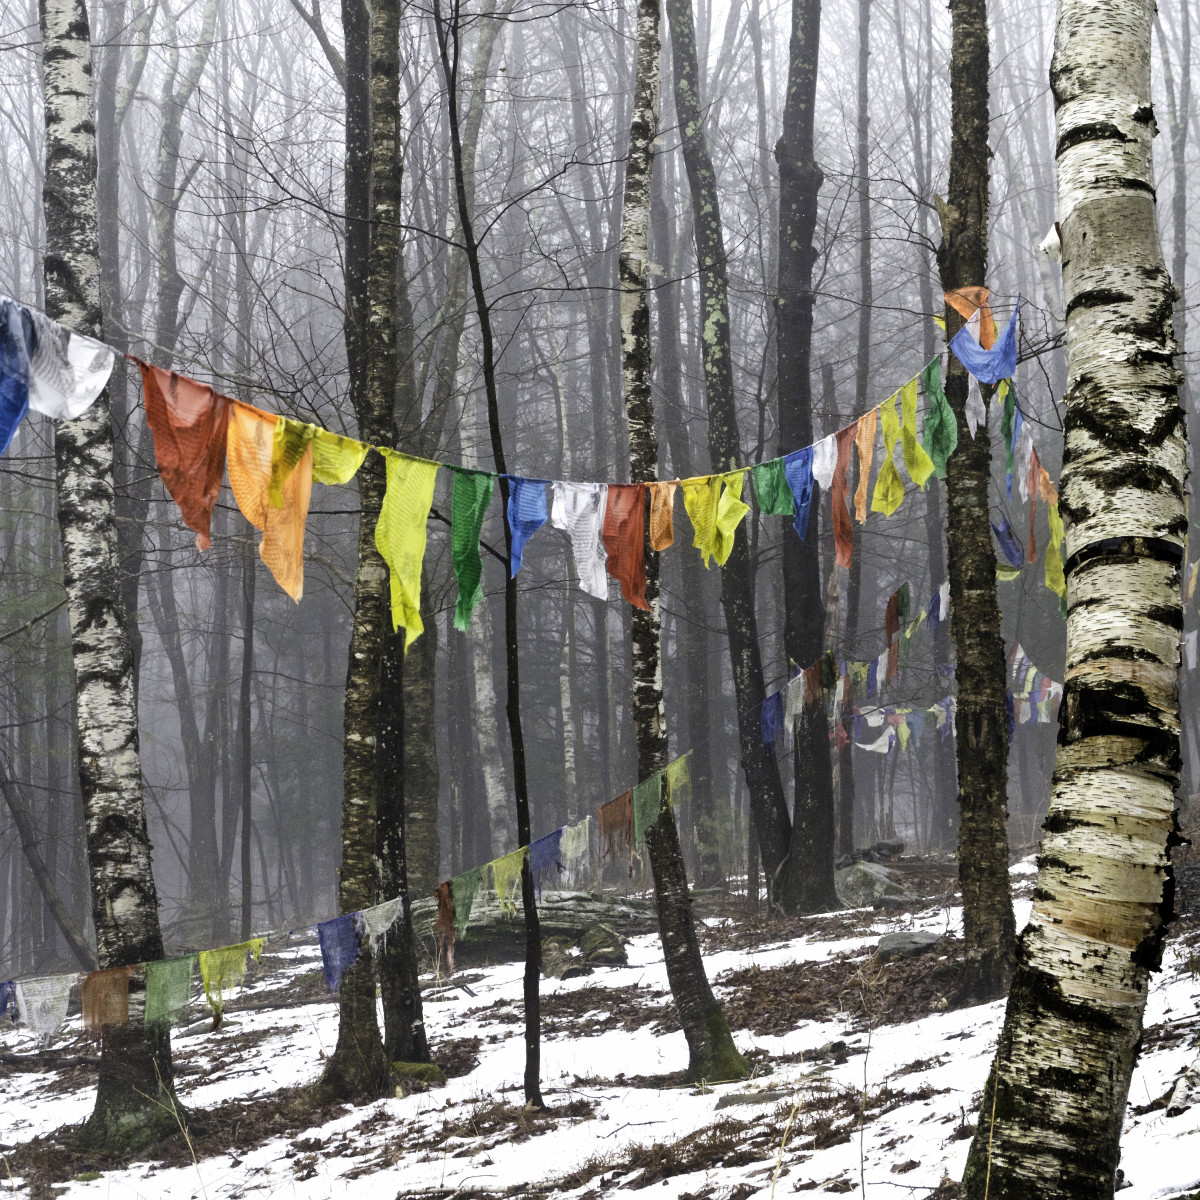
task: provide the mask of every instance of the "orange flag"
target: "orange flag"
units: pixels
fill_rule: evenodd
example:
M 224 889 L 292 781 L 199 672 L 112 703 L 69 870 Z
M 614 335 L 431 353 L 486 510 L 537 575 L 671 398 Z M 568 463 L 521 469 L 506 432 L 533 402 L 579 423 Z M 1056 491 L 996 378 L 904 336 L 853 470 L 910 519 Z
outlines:
M 855 495 L 855 518 L 861 524 L 866 523 L 869 497 L 869 480 L 874 450 L 874 443 L 878 420 L 878 407 L 863 416 L 858 419 L 855 440 L 857 446 L 859 459 L 859 480 Z
M 838 431 L 836 435 L 837 456 L 831 490 L 831 500 L 837 565 L 849 569 L 852 560 L 853 540 L 851 517 L 846 503 L 847 493 L 847 473 L 858 425 L 857 421 Z
M 651 498 L 650 511 L 650 534 L 651 550 L 662 551 L 672 546 L 674 538 L 673 527 L 673 506 L 675 492 L 678 486 L 678 480 L 648 483 Z
M 980 345 L 984 350 L 993 348 L 995 337 L 995 323 L 988 303 L 989 289 L 981 286 L 966 286 L 944 293 L 945 301 L 963 316 L 964 320 L 969 320 L 978 309 L 980 313 Z
M 225 466 L 230 399 L 204 384 L 135 359 L 141 372 L 147 420 L 153 434 L 157 466 L 164 486 L 179 507 L 184 522 L 195 531 L 198 550 L 209 549 L 211 516 L 219 493 Z
M 271 503 L 272 467 L 276 423 L 282 419 L 236 401 L 231 407 L 228 431 L 228 464 L 231 487 L 241 512 L 251 524 L 263 531 L 260 556 L 284 591 L 298 603 L 303 593 L 303 543 L 311 492 L 313 455 L 311 441 L 305 448 L 296 465 L 277 486 L 283 506 L 277 507 Z
M 645 513 L 645 484 L 609 484 L 602 536 L 607 553 L 607 570 L 619 583 L 625 599 L 635 607 L 648 610 L 645 594 L 646 583 L 644 557 Z

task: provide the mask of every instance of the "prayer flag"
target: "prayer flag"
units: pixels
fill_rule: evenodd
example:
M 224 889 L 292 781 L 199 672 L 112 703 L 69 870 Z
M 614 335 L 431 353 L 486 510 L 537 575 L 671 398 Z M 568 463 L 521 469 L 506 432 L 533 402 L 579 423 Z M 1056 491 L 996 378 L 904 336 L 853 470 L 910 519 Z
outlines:
M 788 483 L 784 458 L 777 458 L 766 462 L 755 465 L 752 469 L 754 486 L 757 503 L 761 512 L 765 515 L 787 516 L 794 511 L 794 498 Z
M 813 447 L 809 445 L 784 457 L 785 476 L 792 492 L 794 512 L 794 527 L 801 540 L 806 539 L 814 483 L 813 470 Z
M 633 836 L 635 844 L 642 844 L 648 831 L 656 826 L 660 818 L 662 807 L 662 771 L 657 771 L 649 778 L 640 782 L 632 789 L 631 802 L 633 817 Z
M 437 911 L 434 923 L 434 931 L 440 952 L 445 956 L 448 975 L 454 972 L 454 946 L 456 935 L 455 912 L 452 881 L 447 880 L 440 882 L 434 893 L 437 903 Z
M 944 293 L 944 298 L 947 304 L 954 309 L 967 321 L 977 318 L 979 329 L 978 341 L 985 350 L 990 350 L 994 346 L 996 329 L 995 322 L 988 302 L 990 289 L 980 286 L 966 286 Z
M 690 751 L 666 765 L 663 774 L 666 785 L 666 802 L 673 807 L 690 795 L 691 782 L 690 773 Z
M 91 972 L 84 979 L 81 990 L 81 1005 L 83 1028 L 90 1033 L 100 1033 L 105 1026 L 126 1026 L 129 1019 L 129 982 L 132 966 L 125 966 L 116 968 Z
M 76 419 L 92 405 L 108 383 L 115 360 L 115 352 L 103 343 L 74 331 L 36 311 L 26 310 L 33 327 L 33 340 L 30 357 L 29 408 L 58 421 Z
M 903 485 L 894 462 L 894 449 L 900 433 L 900 423 L 895 410 L 895 394 L 883 402 L 879 407 L 882 417 L 884 456 L 872 499 L 871 509 L 890 516 L 903 501 Z
M 824 491 L 828 491 L 831 486 L 837 458 L 837 449 L 836 438 L 834 434 L 830 434 L 818 441 L 813 448 L 813 473 L 814 477 Z
M 361 955 L 361 949 L 356 920 L 357 914 L 344 914 L 316 925 L 322 957 L 322 964 L 328 993 L 333 994 L 338 991 L 342 975 L 358 961 Z
M 450 882 L 452 888 L 454 928 L 458 937 L 465 936 L 470 916 L 480 889 L 485 885 L 487 865 L 473 868 L 454 877 Z
M 507 514 L 511 542 L 510 559 L 510 575 L 515 578 L 521 567 L 526 543 L 548 519 L 546 496 L 546 480 L 509 476 L 510 487 Z
M 18 426 L 29 410 L 30 352 L 34 336 L 31 318 L 27 310 L 13 301 L 0 300 L 0 455 L 7 450 Z
M 389 900 L 360 911 L 354 914 L 356 926 L 358 930 L 360 942 L 365 938 L 373 957 L 377 955 L 381 946 L 386 947 L 386 934 L 402 914 L 402 898 L 396 897 Z
M 16 1004 L 20 1021 L 42 1037 L 47 1038 L 58 1032 L 66 1018 L 71 988 L 77 977 L 74 973 L 18 980 L 16 984 Z
M 493 492 L 495 477 L 491 474 L 460 467 L 452 467 L 453 481 L 451 504 L 451 538 L 452 558 L 458 591 L 454 617 L 454 628 L 464 632 L 468 627 L 473 609 L 483 599 L 482 566 L 479 544 L 482 527 Z
M 1024 562 L 1025 554 L 1013 531 L 1006 515 L 1001 512 L 999 525 L 992 523 L 992 528 L 1002 551 L 1010 566 L 1019 570 Z
M 1017 365 L 1019 308 L 1019 301 L 1003 334 L 992 349 L 986 349 L 974 340 L 965 328 L 959 331 L 950 342 L 950 348 L 966 369 L 982 383 L 994 385 L 1014 374 Z
M 644 557 L 645 527 L 645 486 L 641 484 L 609 484 L 602 534 L 603 542 L 607 553 L 606 570 L 619 582 L 623 597 L 633 606 L 648 611 Z
M 270 480 L 268 490 L 268 503 L 279 510 L 284 504 L 284 484 L 320 431 L 316 426 L 280 416 L 276 420 L 274 429 Z
M 857 431 L 857 421 L 836 433 L 837 455 L 831 489 L 832 520 L 835 543 L 836 562 L 839 567 L 849 568 L 852 560 L 853 546 L 853 532 L 850 514 L 846 503 L 848 466 Z
M 602 536 L 608 500 L 608 485 L 601 483 L 572 483 L 556 481 L 552 483 L 552 499 L 549 520 L 554 527 L 569 534 L 577 577 L 583 591 L 599 599 L 606 599 L 608 591 L 606 567 L 607 552 Z
M 314 481 L 325 485 L 344 485 L 354 477 L 365 459 L 370 447 L 355 439 L 332 433 L 324 429 L 318 429 L 312 441 L 312 469 Z
M 531 842 L 529 848 L 531 873 L 539 901 L 541 899 L 543 883 L 552 871 L 562 872 L 561 848 L 564 829 L 560 827 L 549 834 Z
M 678 486 L 678 481 L 654 481 L 647 485 L 650 495 L 650 542 L 652 551 L 660 552 L 670 547 L 674 542 L 673 521 L 673 508 L 675 492 Z
M 903 456 L 907 472 L 912 480 L 923 490 L 928 479 L 934 470 L 934 464 L 917 439 L 916 422 L 916 414 L 918 395 L 918 381 L 914 378 L 906 383 L 900 391 L 902 410 L 901 437 Z
M 230 408 L 234 401 L 203 384 L 135 359 L 141 373 L 146 416 L 153 435 L 157 467 L 164 486 L 177 505 L 184 521 L 196 534 L 196 545 L 201 552 L 211 545 L 211 518 L 221 487 L 226 462 Z
M 12 1010 L 11 1016 L 14 1023 L 16 1019 L 16 1008 L 15 1004 L 16 986 L 14 981 L 0 981 L 0 1018 L 9 1015 L 10 1006 Z
M 427 524 L 438 466 L 436 462 L 411 457 L 392 450 L 381 450 L 386 460 L 387 482 L 385 496 L 375 532 L 376 547 L 389 568 L 393 630 L 406 629 L 405 650 L 422 634 L 424 626 L 420 613 L 421 578 L 427 538 Z
M 923 445 L 933 465 L 934 473 L 940 478 L 945 476 L 947 461 L 957 447 L 958 436 L 957 423 L 942 386 L 940 359 L 934 358 L 925 368 L 923 374 L 923 388 L 928 401 L 928 406 L 925 419 Z
M 633 837 L 633 815 L 630 791 L 626 791 L 616 798 L 597 808 L 597 814 L 601 862 L 616 861 L 619 853 L 632 853 Z
M 166 1028 L 176 1024 L 180 1021 L 190 1002 L 192 975 L 196 957 L 193 953 L 148 963 L 146 967 L 145 1024 L 148 1028 Z
M 491 865 L 493 887 L 502 910 L 510 915 L 516 915 L 516 895 L 521 885 L 522 870 L 529 847 L 521 847 L 511 853 L 493 861 Z
M 874 408 L 858 420 L 855 439 L 858 452 L 859 470 L 858 484 L 855 495 L 855 518 L 861 525 L 867 520 L 869 492 L 869 480 L 874 451 L 874 444 L 878 421 L 878 408 Z
M 779 733 L 784 723 L 784 697 L 782 690 L 768 695 L 762 704 L 760 714 L 760 733 L 762 743 L 773 748 L 776 744 Z
M 211 950 L 199 952 L 198 957 L 202 983 L 207 1001 L 218 1019 L 223 1013 L 224 991 L 242 986 L 247 969 L 247 956 L 252 955 L 255 962 L 259 961 L 264 943 L 264 938 L 252 938 L 247 941 Z
M 723 567 L 732 549 L 736 528 L 750 508 L 740 499 L 745 473 L 741 470 L 682 481 L 685 507 L 694 529 L 694 546 L 700 551 L 707 567 L 712 559 Z

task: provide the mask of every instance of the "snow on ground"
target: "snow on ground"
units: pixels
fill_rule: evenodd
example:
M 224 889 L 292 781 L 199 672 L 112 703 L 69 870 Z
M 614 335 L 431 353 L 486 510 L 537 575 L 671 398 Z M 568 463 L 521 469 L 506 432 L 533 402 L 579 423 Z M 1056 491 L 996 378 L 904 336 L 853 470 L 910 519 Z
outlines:
M 801 1021 L 781 1035 L 734 1031 L 741 1050 L 765 1052 L 771 1068 L 742 1084 L 656 1087 L 648 1077 L 678 1072 L 687 1064 L 683 1033 L 662 1031 L 652 1022 L 623 1029 L 599 996 L 594 1011 L 552 1020 L 541 1049 L 545 1102 L 576 1114 L 545 1122 L 522 1120 L 521 964 L 509 963 L 460 974 L 470 988 L 436 986 L 426 995 L 425 1014 L 431 1045 L 478 1037 L 477 1067 L 439 1088 L 350 1110 L 298 1135 L 279 1136 L 180 1168 L 141 1164 L 54 1186 L 57 1196 L 114 1198 L 366 1197 L 529 1194 L 596 1199 L 650 1181 L 661 1200 L 769 1198 L 778 1160 L 777 1196 L 799 1192 L 921 1196 L 960 1174 L 1004 1006 L 998 1003 L 869 1028 L 848 1013 L 828 1021 Z M 1127 1200 L 1185 1196 L 1200 1187 L 1200 1106 L 1168 1118 L 1162 1108 L 1137 1113 L 1163 1094 L 1197 1050 L 1199 982 L 1190 946 L 1171 942 L 1146 1009 L 1147 1045 L 1133 1081 L 1123 1147 Z M 181 1098 L 193 1113 L 312 1081 L 337 1038 L 336 1008 L 325 1001 L 291 1008 L 237 1013 L 219 1033 L 188 1032 L 175 1036 Z M 710 980 L 734 970 L 819 962 L 850 952 L 866 960 L 877 936 L 901 927 L 955 932 L 961 912 L 935 906 L 900 918 L 870 915 L 870 936 L 816 933 L 747 950 L 722 950 L 705 957 Z M 84 1073 L 76 1086 L 51 1074 L 0 1073 L 0 1147 L 8 1148 L 89 1114 L 94 1076 Z M 666 976 L 656 935 L 633 938 L 627 967 L 598 967 L 590 977 L 542 983 L 547 997 L 635 986 L 640 1000 L 669 1012 Z M 313 946 L 267 952 L 284 963 L 246 991 L 250 999 L 318 967 Z M 18 1029 L 3 1036 L 4 1051 L 31 1050 L 32 1041 Z M 847 1052 L 813 1059 L 813 1051 L 842 1040 Z M 795 1115 L 781 1159 L 779 1142 L 794 1105 Z M 1018 926 L 1028 918 L 1028 900 L 1018 902 Z M 0 1173 L 0 1193 L 21 1187 Z M 1021 884 L 1030 872 L 1019 864 L 1013 882 Z

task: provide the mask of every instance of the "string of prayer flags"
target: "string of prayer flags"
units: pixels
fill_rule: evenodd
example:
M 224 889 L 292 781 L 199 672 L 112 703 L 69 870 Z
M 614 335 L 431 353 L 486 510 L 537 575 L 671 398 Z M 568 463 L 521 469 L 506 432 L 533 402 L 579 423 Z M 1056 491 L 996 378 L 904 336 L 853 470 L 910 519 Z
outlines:
M 163 485 L 178 507 L 184 523 L 195 532 L 197 549 L 204 552 L 211 544 L 211 519 L 225 472 L 230 411 L 235 402 L 206 385 L 135 359 L 141 374 L 147 421 L 153 434 L 156 462 Z
M 129 985 L 132 966 L 114 968 L 91 972 L 84 978 L 81 990 L 81 1006 L 83 1027 L 88 1033 L 99 1034 L 105 1026 L 126 1026 L 129 1019 Z
M 386 947 L 386 935 L 402 914 L 402 897 L 396 897 L 353 914 L 360 941 L 366 939 L 372 957 L 377 955 L 381 947 Z
M 145 1024 L 148 1029 L 165 1029 L 179 1023 L 190 1002 L 193 971 L 196 957 L 193 953 L 147 963 L 146 968 Z
M 918 440 L 916 426 L 916 414 L 918 398 L 918 384 L 916 377 L 906 383 L 900 390 L 902 412 L 901 431 L 902 451 L 906 469 L 911 479 L 923 490 L 929 477 L 934 471 L 934 464 Z
M 434 931 L 440 954 L 445 958 L 448 975 L 454 972 L 454 946 L 456 935 L 455 912 L 452 882 L 448 880 L 440 882 L 434 893 L 437 903 L 437 909 L 434 924 Z
M 465 936 L 472 910 L 478 894 L 485 886 L 487 865 L 466 870 L 450 879 L 454 928 L 458 937 Z
M 853 549 L 853 533 L 850 514 L 846 502 L 848 468 L 857 430 L 857 421 L 835 433 L 837 453 L 831 490 L 832 521 L 835 544 L 836 565 L 848 569 L 851 565 Z
M 454 618 L 454 628 L 464 632 L 468 627 L 473 610 L 483 597 L 482 580 L 482 563 L 479 546 L 483 523 L 492 497 L 495 477 L 489 473 L 452 466 L 453 480 L 451 503 L 451 546 L 453 566 L 458 590 Z
M 980 331 L 980 342 L 976 342 L 967 329 L 962 329 L 950 340 L 950 348 L 969 373 L 982 383 L 994 385 L 1014 374 L 1017 363 L 1017 337 L 1020 305 L 1019 300 L 1004 332 L 994 346 L 987 348 L 982 345 L 983 330 Z
M 387 478 L 385 496 L 375 532 L 376 547 L 389 568 L 390 589 L 393 630 L 406 629 L 405 651 L 424 630 L 420 611 L 421 577 L 427 538 L 427 525 L 438 466 L 436 462 L 414 458 L 392 450 L 381 450 L 385 457 Z
M 71 989 L 77 977 L 75 973 L 20 979 L 16 984 L 16 1000 L 18 1016 L 21 1022 L 43 1038 L 47 1038 L 58 1032 L 66 1018 Z
M 641 484 L 609 484 L 602 533 L 603 542 L 607 553 L 606 570 L 617 580 L 626 601 L 635 607 L 648 611 L 644 557 L 645 533 L 645 486 Z
M 218 1022 L 223 1014 L 224 992 L 242 986 L 247 969 L 248 956 L 252 956 L 255 963 L 259 961 L 265 940 L 260 937 L 232 945 L 200 952 L 197 957 L 205 996 Z
M 618 861 L 618 857 L 623 854 L 632 855 L 633 843 L 633 815 L 631 791 L 626 791 L 616 798 L 598 807 L 597 813 L 600 853 L 600 861 Z
M 529 846 L 530 869 L 533 882 L 537 892 L 537 898 L 541 900 L 543 884 L 552 871 L 562 872 L 563 866 L 561 851 L 564 829 L 561 827 L 531 842 Z
M 633 838 L 635 844 L 642 844 L 648 831 L 657 825 L 662 811 L 662 771 L 657 771 L 648 778 L 639 782 L 631 791 L 631 805 L 633 817 Z
M 895 409 L 895 394 L 883 402 L 878 408 L 881 414 L 884 448 L 884 457 L 877 479 L 871 505 L 871 510 L 890 516 L 899 506 L 903 499 L 903 485 L 894 461 L 894 451 L 900 432 L 900 422 Z
M 753 482 L 756 500 L 760 510 L 764 515 L 783 516 L 791 515 L 794 510 L 795 502 L 792 490 L 789 484 L 783 458 L 777 458 L 767 462 L 757 464 L 752 468 Z
M 312 483 L 312 448 L 306 449 L 299 463 L 279 485 L 280 506 L 270 502 L 276 427 L 281 419 L 242 403 L 235 402 L 229 407 L 227 463 L 231 488 L 240 511 L 250 523 L 263 532 L 259 550 L 260 557 L 283 590 L 298 603 L 303 594 L 303 543 Z
M 859 468 L 858 484 L 855 495 L 855 518 L 861 524 L 866 523 L 868 508 L 869 479 L 874 453 L 875 436 L 878 423 L 878 407 L 858 419 L 855 440 L 858 452 Z
M 944 478 L 948 460 L 957 447 L 958 439 L 957 423 L 943 389 L 940 359 L 935 357 L 926 366 L 923 373 L 923 391 L 929 403 L 924 422 L 923 447 L 933 465 L 934 474 L 939 478 Z
M 361 948 L 355 914 L 345 914 L 317 924 L 317 929 L 327 993 L 334 994 L 338 991 L 342 975 L 360 960 Z
M 490 863 L 492 874 L 492 885 L 502 911 L 510 915 L 516 915 L 516 895 L 520 888 L 523 865 L 528 854 L 528 847 L 524 846 Z
M 762 704 L 760 712 L 760 728 L 761 740 L 764 745 L 774 747 L 784 724 L 784 692 L 780 690 L 766 697 Z
M 794 527 L 801 540 L 806 539 L 814 483 L 813 468 L 813 447 L 809 446 L 793 452 L 784 457 L 785 476 L 793 494 Z
M 525 544 L 547 522 L 546 481 L 515 476 L 508 476 L 510 487 L 507 512 L 511 543 L 510 556 L 510 575 L 515 578 L 521 568 Z
M 978 328 L 978 335 L 975 339 L 986 351 L 994 347 L 996 330 L 994 318 L 989 305 L 989 288 L 973 285 L 958 288 L 944 293 L 944 298 L 947 304 L 958 312 L 967 322 L 974 321 Z
M 674 541 L 673 512 L 675 491 L 679 485 L 677 481 L 657 481 L 646 484 L 650 495 L 650 544 L 653 551 L 660 552 L 672 546 Z
M 11 301 L 3 300 L 0 304 L 0 455 L 6 451 L 18 426 L 29 411 L 29 384 L 30 372 L 29 347 L 33 338 L 32 321 L 27 309 Z

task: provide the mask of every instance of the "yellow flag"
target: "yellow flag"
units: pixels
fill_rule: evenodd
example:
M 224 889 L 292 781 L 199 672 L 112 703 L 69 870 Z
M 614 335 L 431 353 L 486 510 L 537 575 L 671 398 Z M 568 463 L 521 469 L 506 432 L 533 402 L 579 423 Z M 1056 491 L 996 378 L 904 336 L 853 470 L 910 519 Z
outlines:
M 354 477 L 364 460 L 369 447 L 365 444 L 354 439 L 334 434 L 324 429 L 319 429 L 313 441 L 313 481 L 328 485 L 344 484 Z
M 910 477 L 923 490 L 928 479 L 934 470 L 934 463 L 917 439 L 916 414 L 918 395 L 918 383 L 916 377 L 904 385 L 900 392 L 902 408 L 901 438 L 904 462 Z
M 895 408 L 895 394 L 880 405 L 884 455 L 873 496 L 871 510 L 890 516 L 903 501 L 903 486 L 894 462 L 894 451 L 900 427 Z
M 721 487 L 718 499 L 715 524 L 717 532 L 715 543 L 714 557 L 719 565 L 724 566 L 733 548 L 736 528 L 751 509 L 741 498 L 746 471 L 735 471 L 719 476 Z
M 283 486 L 290 474 L 298 464 L 308 446 L 321 431 L 318 426 L 282 417 L 277 418 L 274 430 L 269 489 L 269 504 L 278 509 L 284 506 Z
M 516 911 L 515 898 L 521 882 L 522 867 L 529 847 L 523 847 L 491 863 L 493 886 L 502 911 L 512 914 Z
M 386 491 L 375 533 L 376 546 L 389 568 L 393 629 L 406 629 L 405 650 L 423 631 L 423 623 L 419 612 L 422 565 L 426 547 L 426 531 L 438 463 L 414 458 L 392 450 L 380 449 L 386 460 Z
M 736 528 L 749 510 L 749 506 L 741 500 L 745 471 L 740 470 L 723 474 L 692 478 L 682 481 L 685 508 L 694 529 L 694 547 L 700 550 L 706 566 L 710 565 L 710 558 L 723 567 L 732 550 Z
M 1066 595 L 1066 586 L 1061 549 L 1064 533 L 1064 529 L 1059 510 L 1059 506 L 1056 501 L 1048 506 L 1048 518 L 1050 538 L 1045 554 L 1045 586 L 1055 592 L 1065 603 Z

